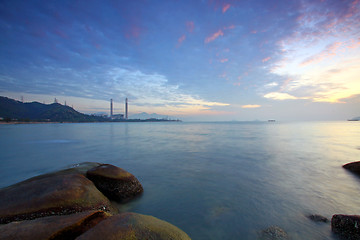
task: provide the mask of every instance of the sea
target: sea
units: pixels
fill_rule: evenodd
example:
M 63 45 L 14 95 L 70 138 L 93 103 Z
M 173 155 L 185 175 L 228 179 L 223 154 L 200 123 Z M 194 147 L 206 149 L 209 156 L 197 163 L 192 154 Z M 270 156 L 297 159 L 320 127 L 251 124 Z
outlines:
M 293 240 L 304 239 L 338 239 L 331 231 L 331 223 L 312 222 L 307 216 L 313 214 L 319 214 L 326 217 L 330 220 L 333 214 L 360 214 L 360 178 L 341 167 L 346 163 L 360 161 L 360 122 L 341 121 L 343 122 L 195 122 L 87 123 L 21 124 L 0 124 L 0 188 L 10 185 L 34 176 L 62 169 L 83 162 L 97 162 L 113 164 L 130 172 L 137 177 L 144 187 L 144 195 L 131 202 L 118 206 L 121 211 L 128 211 L 151 215 L 174 224 L 186 232 L 193 240 L 212 239 L 259 239 L 262 230 L 272 226 L 277 226 L 285 230 Z

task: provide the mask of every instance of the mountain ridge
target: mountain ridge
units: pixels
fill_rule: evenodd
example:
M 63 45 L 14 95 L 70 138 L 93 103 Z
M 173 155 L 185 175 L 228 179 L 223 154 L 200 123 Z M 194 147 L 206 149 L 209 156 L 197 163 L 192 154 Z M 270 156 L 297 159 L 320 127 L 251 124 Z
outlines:
M 43 104 L 38 102 L 28 102 L 24 103 L 7 97 L 0 96 L 0 117 L 8 121 L 14 120 L 23 121 L 50 122 L 95 122 L 106 121 L 106 118 L 103 117 L 87 115 L 79 112 L 68 106 L 62 105 L 58 103 L 47 104 Z

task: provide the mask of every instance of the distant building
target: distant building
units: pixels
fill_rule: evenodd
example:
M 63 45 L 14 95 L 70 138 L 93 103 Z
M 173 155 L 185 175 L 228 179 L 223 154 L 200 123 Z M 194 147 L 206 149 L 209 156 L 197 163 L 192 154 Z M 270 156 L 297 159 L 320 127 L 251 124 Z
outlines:
M 124 119 L 124 114 L 113 114 L 111 118 L 112 119 L 116 120 L 119 119 Z

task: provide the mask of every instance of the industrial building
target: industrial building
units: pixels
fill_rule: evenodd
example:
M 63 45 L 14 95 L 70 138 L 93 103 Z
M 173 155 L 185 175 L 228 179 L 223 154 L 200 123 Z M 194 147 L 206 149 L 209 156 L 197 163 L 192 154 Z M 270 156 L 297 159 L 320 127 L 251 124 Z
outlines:
M 110 119 L 117 120 L 121 119 L 122 120 L 127 120 L 128 118 L 128 98 L 126 98 L 125 101 L 125 113 L 123 114 L 114 114 L 113 109 L 114 104 L 113 103 L 113 99 L 110 99 Z

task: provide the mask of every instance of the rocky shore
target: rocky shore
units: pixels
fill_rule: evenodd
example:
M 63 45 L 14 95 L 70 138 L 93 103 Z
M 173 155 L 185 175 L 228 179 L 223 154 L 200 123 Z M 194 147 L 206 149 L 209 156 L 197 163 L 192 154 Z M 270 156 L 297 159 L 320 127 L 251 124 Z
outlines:
M 334 214 L 331 219 L 331 230 L 338 238 L 342 240 L 360 240 L 360 215 L 352 215 L 338 214 Z M 263 230 L 259 234 L 259 239 L 264 240 L 288 240 L 292 238 L 283 229 L 278 226 L 272 226 L 268 228 Z M 343 165 L 343 169 L 344 168 L 351 172 L 360 177 L 360 161 L 357 162 L 354 162 Z M 306 216 L 310 220 L 322 224 L 322 223 L 326 224 L 330 221 L 326 217 L 316 214 L 311 214 Z
M 85 162 L 63 170 L 34 177 L 0 190 L 0 239 L 126 239 L 165 239 L 180 240 L 191 239 L 188 235 L 180 229 L 169 223 L 151 216 L 128 212 L 120 212 L 111 202 L 125 203 L 141 195 L 143 191 L 142 185 L 134 175 L 118 167 L 108 164 Z M 360 215 L 354 215 L 334 214 L 331 220 L 331 231 L 341 239 L 360 239 Z M 284 230 L 277 226 L 272 226 L 259 232 L 259 239 L 276 240 L 292 239 Z M 354 162 L 342 166 L 360 177 L 360 162 Z M 320 215 L 313 214 L 306 216 L 310 220 L 322 224 L 327 224 L 330 220 Z
M 143 193 L 143 187 L 135 176 L 122 169 L 112 165 L 96 163 L 82 163 L 70 168 L 56 172 L 38 176 L 13 185 L 0 190 L 0 239 L 161 239 L 190 239 L 188 235 L 176 226 L 151 216 L 127 212 L 119 213 L 117 208 L 113 206 L 110 200 L 122 203 L 130 201 Z

